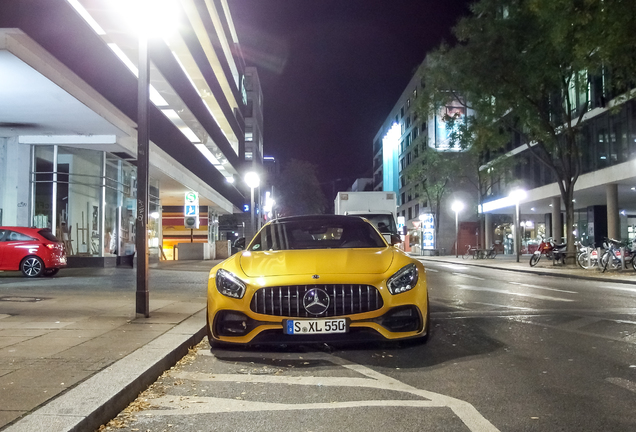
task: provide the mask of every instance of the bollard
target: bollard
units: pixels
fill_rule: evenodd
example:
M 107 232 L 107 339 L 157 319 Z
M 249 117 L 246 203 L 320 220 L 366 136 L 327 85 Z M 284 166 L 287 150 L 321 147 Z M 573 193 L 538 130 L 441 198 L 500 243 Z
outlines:
M 602 258 L 601 247 L 598 247 L 597 250 L 597 266 L 602 269 Z
M 625 249 L 624 247 L 620 247 L 619 251 L 620 249 L 621 270 L 625 270 Z

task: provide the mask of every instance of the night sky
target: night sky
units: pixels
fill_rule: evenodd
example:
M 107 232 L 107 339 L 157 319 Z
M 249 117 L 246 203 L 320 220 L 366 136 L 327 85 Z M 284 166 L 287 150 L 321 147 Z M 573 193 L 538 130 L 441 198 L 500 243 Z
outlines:
M 372 176 L 372 140 L 427 52 L 437 47 L 442 40 L 452 42 L 451 27 L 455 25 L 459 16 L 468 13 L 468 0 L 229 0 L 230 8 L 247 64 L 258 67 L 264 93 L 264 153 L 275 157 L 283 164 L 293 158 L 312 162 L 319 167 L 319 181 L 324 182 L 340 179 L 335 186 L 335 190 L 345 190 L 357 177 Z

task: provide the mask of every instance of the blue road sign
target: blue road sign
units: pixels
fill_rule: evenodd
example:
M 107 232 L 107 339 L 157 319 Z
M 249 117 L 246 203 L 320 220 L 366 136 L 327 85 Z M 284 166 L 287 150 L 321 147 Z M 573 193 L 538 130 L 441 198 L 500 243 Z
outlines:
M 196 216 L 197 214 L 197 206 L 195 205 L 186 205 L 185 208 L 184 215 L 187 216 Z

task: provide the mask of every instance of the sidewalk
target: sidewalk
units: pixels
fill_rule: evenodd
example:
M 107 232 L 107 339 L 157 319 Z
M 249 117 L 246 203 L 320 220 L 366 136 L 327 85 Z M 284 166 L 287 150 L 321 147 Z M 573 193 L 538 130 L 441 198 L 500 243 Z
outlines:
M 149 271 L 150 318 L 137 317 L 135 311 L 135 270 L 128 268 L 92 269 L 64 269 L 54 278 L 27 279 L 14 272 L 0 272 L 0 431 L 92 431 L 113 417 L 164 371 L 170 367 L 204 336 L 206 293 L 209 270 L 220 261 L 167 261 L 152 265 Z
M 620 283 L 636 284 L 636 272 L 630 267 L 625 270 L 608 270 L 604 273 L 598 268 L 586 270 L 581 268 L 575 264 L 571 265 L 553 264 L 553 262 L 543 257 L 535 267 L 531 267 L 529 263 L 531 255 L 522 255 L 517 263 L 515 255 L 497 255 L 495 259 L 475 259 L 471 258 L 463 259 L 461 255 L 456 259 L 454 255 L 440 256 L 422 256 L 410 254 L 412 257 L 420 259 L 424 262 L 431 261 L 498 269 L 503 270 L 577 279 L 593 280 Z
M 135 271 L 131 269 L 65 269 L 53 278 L 25 279 L 18 274 L 0 273 L 0 431 L 93 431 L 112 418 L 160 375 L 204 337 L 206 289 L 209 270 L 219 261 L 165 261 L 150 267 L 150 318 L 137 318 L 135 312 Z M 424 262 L 431 261 L 573 278 L 579 278 L 632 284 L 636 282 L 636 271 L 606 272 L 554 265 L 543 258 L 536 267 L 529 267 L 529 256 L 522 256 L 518 264 L 514 256 L 499 255 L 493 260 L 462 259 L 452 256 L 420 257 Z

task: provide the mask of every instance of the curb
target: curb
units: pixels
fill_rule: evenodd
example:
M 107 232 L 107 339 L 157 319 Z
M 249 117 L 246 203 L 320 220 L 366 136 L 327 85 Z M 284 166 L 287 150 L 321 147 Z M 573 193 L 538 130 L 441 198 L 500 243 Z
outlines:
M 472 263 L 470 264 L 464 264 L 464 265 L 484 268 L 515 272 L 532 274 L 537 275 L 558 277 L 603 282 L 619 283 L 632 285 L 636 284 L 636 278 L 634 281 L 630 281 L 622 279 L 613 279 L 591 276 L 587 276 L 581 275 L 560 273 L 547 271 L 536 270 L 499 267 L 489 265 L 485 265 L 477 263 Z M 451 264 L 459 264 L 455 261 L 446 260 L 440 259 L 431 259 L 424 256 L 411 256 L 414 258 L 425 261 L 446 263 Z
M 78 385 L 72 389 L 42 406 L 6 428 L 5 432 L 26 432 L 39 431 L 62 432 L 77 432 L 95 430 L 115 417 L 164 372 L 175 364 L 180 359 L 187 354 L 188 349 L 199 343 L 207 332 L 204 324 L 206 310 L 204 308 L 167 332 Z

